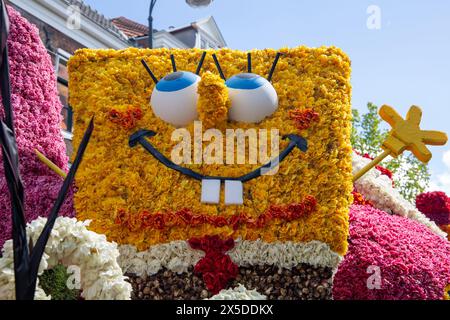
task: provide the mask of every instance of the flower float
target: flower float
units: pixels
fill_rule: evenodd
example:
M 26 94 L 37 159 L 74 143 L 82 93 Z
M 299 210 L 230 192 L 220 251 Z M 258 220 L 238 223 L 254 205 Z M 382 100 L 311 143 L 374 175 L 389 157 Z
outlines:
M 449 282 L 448 242 L 427 208 L 428 196 L 419 197 L 418 207 L 424 214 L 403 199 L 394 187 L 391 173 L 380 166 L 353 182 L 351 176 L 374 165 L 367 156 L 352 154 L 350 143 L 350 61 L 342 51 L 334 47 L 313 49 L 301 47 L 281 50 L 254 50 L 248 53 L 227 49 L 202 52 L 198 50 L 79 50 L 69 63 L 71 104 L 75 110 L 75 146 L 79 142 L 90 118 L 95 114 L 96 129 L 77 178 L 74 200 L 78 221 L 60 217 L 46 249 L 40 272 L 60 262 L 80 264 L 82 271 L 83 296 L 87 299 L 159 299 L 171 298 L 254 299 L 330 299 L 332 286 L 335 299 L 441 299 Z M 261 169 L 261 163 L 206 163 L 191 161 L 175 168 L 153 154 L 169 156 L 176 144 L 170 137 L 181 126 L 194 138 L 196 127 L 191 122 L 196 116 L 205 124 L 201 130 L 216 129 L 221 133 L 231 130 L 279 130 L 282 137 L 295 134 L 307 142 L 307 148 L 293 148 L 274 175 L 262 175 L 243 181 L 237 179 Z M 391 108 L 384 105 L 382 115 L 393 127 L 390 137 L 383 146 L 386 155 L 409 149 L 426 162 L 430 158 L 424 144 L 440 144 L 445 136 L 419 130 L 420 111 L 413 107 L 405 120 Z M 215 204 L 200 201 L 203 190 L 202 181 L 192 178 L 196 175 L 218 178 L 219 189 L 231 181 L 240 181 L 243 204 L 229 203 L 220 194 Z M 12 298 L 11 243 L 7 242 L 1 262 L 0 293 Z M 150 154 L 140 147 L 130 148 L 130 136 L 143 128 L 153 133 L 140 140 L 159 152 Z M 385 279 L 375 291 L 367 288 L 367 268 L 371 266 L 378 266 Z M 27 184 L 36 183 L 26 191 L 42 190 L 57 177 L 45 170 Z M 60 168 L 67 171 L 63 155 L 44 148 L 37 148 Z M 43 170 L 30 146 L 40 143 L 20 141 L 20 146 L 35 162 Z M 46 220 L 38 219 L 29 225 L 29 232 L 35 236 Z M 405 136 L 404 126 L 414 125 L 415 139 Z M 186 101 L 183 97 L 189 97 L 189 122 L 182 112 Z M 17 109 L 18 118 L 29 116 L 28 109 Z M 26 23 L 13 12 L 11 20 L 19 25 Z M 287 139 L 280 142 L 282 151 L 294 142 Z M 38 287 L 36 298 L 50 298 Z M 352 199 L 349 240 L 348 212 Z M 192 139 L 188 147 L 194 149 L 199 141 Z M 131 285 L 124 281 L 123 273 L 130 275 Z M 54 116 L 55 105 L 44 110 Z M 264 105 L 264 115 L 258 113 L 258 105 Z M 23 135 L 33 132 L 18 126 Z M 12 60 L 17 59 L 17 51 L 11 49 Z M 44 99 L 39 101 L 33 109 L 38 111 Z M 43 202 L 30 196 L 36 206 Z M 13 79 L 14 87 L 22 84 Z M 257 101 L 264 96 L 264 104 Z

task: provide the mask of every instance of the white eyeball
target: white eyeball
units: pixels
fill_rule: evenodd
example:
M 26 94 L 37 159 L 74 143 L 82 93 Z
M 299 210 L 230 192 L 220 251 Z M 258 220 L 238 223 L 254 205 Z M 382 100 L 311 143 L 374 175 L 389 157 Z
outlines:
M 166 122 L 176 127 L 180 127 L 185 126 L 198 118 L 197 107 L 198 96 L 197 89 L 200 77 L 194 73 L 182 71 L 169 74 L 158 82 L 153 90 L 150 103 L 154 114 Z
M 242 73 L 234 76 L 227 80 L 226 84 L 229 89 L 229 95 L 231 102 L 231 107 L 229 111 L 229 117 L 231 120 L 249 123 L 256 123 L 261 121 L 275 112 L 278 107 L 278 96 L 272 84 L 264 78 L 258 75 L 250 73 Z

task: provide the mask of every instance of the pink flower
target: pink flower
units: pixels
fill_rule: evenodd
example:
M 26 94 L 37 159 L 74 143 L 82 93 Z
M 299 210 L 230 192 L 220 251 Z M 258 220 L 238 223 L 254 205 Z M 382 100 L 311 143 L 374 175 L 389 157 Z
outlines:
M 399 216 L 394 216 L 368 206 L 353 205 L 350 212 L 350 226 L 349 249 L 334 278 L 333 289 L 333 298 L 339 300 L 347 299 L 392 300 L 422 300 L 426 299 L 437 300 L 443 298 L 445 286 L 450 283 L 450 242 L 434 234 L 425 226 L 415 221 Z M 379 274 L 380 285 L 379 290 L 374 287 Z M 375 274 L 378 267 L 379 273 Z
M 15 120 L 15 126 L 20 158 L 20 168 L 25 190 L 25 210 L 27 222 L 33 220 L 40 216 L 47 216 L 56 198 L 62 182 L 61 178 L 53 173 L 38 160 L 34 153 L 34 149 L 38 149 L 61 168 L 67 170 L 68 159 L 66 155 L 65 146 L 60 130 L 61 117 L 60 113 L 62 107 L 58 95 L 54 70 L 50 57 L 40 39 L 38 29 L 22 17 L 13 8 L 8 7 L 10 23 L 10 34 L 8 40 L 11 88 L 11 97 Z M 5 182 L 3 163 L 0 167 L 0 249 L 6 240 L 11 238 L 11 210 L 8 190 Z M 71 191 L 60 213 L 61 215 L 74 216 L 72 199 L 74 191 Z M 4 112 L 3 107 L 0 100 L 0 114 L 3 118 Z

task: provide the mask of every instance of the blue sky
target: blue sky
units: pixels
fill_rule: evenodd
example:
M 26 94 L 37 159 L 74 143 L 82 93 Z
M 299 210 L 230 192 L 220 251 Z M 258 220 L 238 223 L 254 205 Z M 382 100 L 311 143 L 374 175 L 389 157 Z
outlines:
M 424 111 L 423 128 L 450 132 L 450 0 L 374 0 L 370 1 L 360 0 L 318 0 L 314 1 L 294 0 L 216 0 L 207 8 L 195 9 L 186 5 L 184 0 L 158 0 L 154 13 L 154 28 L 166 29 L 170 26 L 180 26 L 213 14 L 229 47 L 243 50 L 258 48 L 306 45 L 310 46 L 333 45 L 340 47 L 350 56 L 352 63 L 353 107 L 363 110 L 369 101 L 379 105 L 388 104 L 396 108 L 404 115 L 412 104 L 420 105 Z M 121 16 L 146 24 L 149 0 L 84 0 L 109 18 Z M 433 176 L 433 188 L 446 190 L 450 195 L 450 144 L 444 147 L 432 147 L 434 156 L 430 164 Z M 368 29 L 367 22 L 371 15 L 366 12 L 370 5 L 378 6 L 381 14 L 381 29 Z

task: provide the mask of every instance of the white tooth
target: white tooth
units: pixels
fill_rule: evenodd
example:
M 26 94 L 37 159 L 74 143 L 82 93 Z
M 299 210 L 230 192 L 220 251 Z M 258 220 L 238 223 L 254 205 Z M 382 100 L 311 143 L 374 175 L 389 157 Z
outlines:
M 201 202 L 204 203 L 211 204 L 215 204 L 219 203 L 220 199 L 220 180 L 213 180 L 205 179 L 201 181 L 203 182 L 202 183 Z
M 228 180 L 226 181 L 225 182 L 225 205 L 242 205 L 243 203 L 243 185 L 241 181 Z

